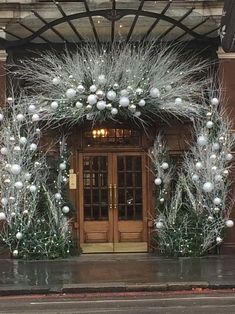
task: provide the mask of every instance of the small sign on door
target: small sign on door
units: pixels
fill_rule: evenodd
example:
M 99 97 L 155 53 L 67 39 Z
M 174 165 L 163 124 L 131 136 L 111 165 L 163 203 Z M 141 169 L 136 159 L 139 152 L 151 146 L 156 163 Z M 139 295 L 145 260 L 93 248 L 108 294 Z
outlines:
M 77 189 L 77 176 L 74 172 L 73 174 L 73 169 L 70 169 L 69 178 L 69 189 Z

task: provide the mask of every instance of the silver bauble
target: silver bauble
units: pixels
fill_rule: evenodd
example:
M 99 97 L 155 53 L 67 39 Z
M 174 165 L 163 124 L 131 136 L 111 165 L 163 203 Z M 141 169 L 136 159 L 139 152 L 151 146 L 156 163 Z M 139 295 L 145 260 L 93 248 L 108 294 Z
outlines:
M 209 182 L 207 182 L 203 184 L 203 191 L 209 193 L 213 191 L 214 187 L 213 183 Z
M 53 86 L 54 85 L 59 85 L 61 81 L 62 80 L 58 77 L 56 77 L 52 79 Z
M 119 88 L 119 84 L 118 83 L 114 83 L 113 88 L 115 90 L 117 90 Z
M 96 93 L 96 95 L 98 99 L 98 100 L 102 100 L 105 96 L 105 94 L 102 90 L 98 90 Z
M 77 90 L 80 94 L 85 92 L 85 87 L 83 85 L 79 84 L 77 87 Z
M 108 91 L 106 95 L 107 99 L 111 101 L 115 100 L 116 96 L 116 92 L 112 90 L 111 90 L 109 91 Z
M 23 122 L 25 118 L 23 114 L 17 114 L 16 119 L 18 120 L 16 121 Z
M 13 166 L 12 164 L 10 170 L 12 174 L 16 175 L 20 174 L 21 170 L 21 166 L 17 164 L 13 164 Z
M 181 105 L 182 103 L 182 99 L 178 97 L 178 98 L 175 99 L 175 105 Z
M 111 111 L 112 116 L 113 115 L 117 115 L 118 113 L 118 109 L 116 108 L 112 108 Z
M 91 93 L 95 93 L 97 89 L 98 88 L 94 85 L 91 85 L 89 89 Z
M 75 105 L 77 109 L 81 109 L 83 106 L 83 104 L 81 102 L 77 101 Z
M 62 212 L 65 214 L 69 213 L 70 209 L 68 206 L 63 206 L 62 208 Z
M 119 101 L 120 106 L 124 107 L 128 107 L 130 102 L 128 97 L 124 96 L 122 96 Z
M 101 111 L 105 109 L 106 109 L 106 102 L 102 100 L 100 101 L 98 101 L 96 105 L 97 109 Z
M 57 101 L 53 101 L 50 106 L 52 106 L 50 107 L 54 110 L 58 108 L 58 102 Z
M 71 99 L 75 97 L 76 95 L 76 90 L 73 88 L 69 88 L 65 93 L 66 97 L 69 99 Z
M 159 89 L 154 87 L 155 88 L 151 88 L 150 91 L 150 96 L 153 98 L 159 98 L 160 97 L 160 93 Z
M 146 102 L 145 101 L 144 99 L 141 99 L 138 104 L 140 107 L 144 107 Z
M 212 98 L 211 101 L 210 101 L 213 106 L 217 106 L 219 103 L 219 102 L 218 98 Z
M 93 94 L 92 94 L 88 96 L 87 101 L 89 104 L 89 105 L 93 105 L 97 103 L 97 96 Z
M 39 121 L 40 118 L 38 114 L 33 114 L 32 119 L 33 122 L 35 122 Z

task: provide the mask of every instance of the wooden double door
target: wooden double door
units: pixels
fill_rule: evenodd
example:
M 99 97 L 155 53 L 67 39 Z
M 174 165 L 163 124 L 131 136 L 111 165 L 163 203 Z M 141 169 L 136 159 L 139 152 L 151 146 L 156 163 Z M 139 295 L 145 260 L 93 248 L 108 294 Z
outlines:
M 107 252 L 143 252 L 147 251 L 147 208 L 146 158 L 146 154 L 133 152 L 125 153 L 79 153 L 79 213 L 80 245 L 84 253 Z

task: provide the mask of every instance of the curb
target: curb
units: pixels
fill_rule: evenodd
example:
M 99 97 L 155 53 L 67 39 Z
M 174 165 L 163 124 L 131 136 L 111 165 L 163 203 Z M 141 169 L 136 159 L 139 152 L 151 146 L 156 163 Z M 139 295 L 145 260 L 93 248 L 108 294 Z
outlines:
M 28 295 L 39 294 L 37 295 L 60 294 L 90 293 L 102 293 L 135 292 L 156 292 L 191 291 L 195 289 L 211 289 L 215 290 L 224 289 L 231 289 L 235 288 L 235 283 L 223 283 L 193 282 L 170 282 L 166 283 L 161 283 L 157 284 L 151 283 L 138 283 L 134 284 L 120 283 L 109 283 L 87 284 L 66 284 L 61 287 L 24 287 L 18 289 L 14 287 L 0 287 L 0 296 Z

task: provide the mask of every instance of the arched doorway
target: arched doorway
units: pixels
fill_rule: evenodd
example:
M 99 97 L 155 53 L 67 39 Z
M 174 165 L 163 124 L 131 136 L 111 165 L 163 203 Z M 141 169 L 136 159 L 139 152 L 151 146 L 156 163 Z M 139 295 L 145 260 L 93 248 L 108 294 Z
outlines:
M 149 242 L 148 220 L 150 216 L 150 211 L 151 190 L 149 177 L 150 175 L 148 153 L 149 141 L 146 136 L 138 130 L 123 128 L 100 128 L 98 129 L 88 130 L 80 133 L 76 150 L 74 156 L 75 170 L 77 174 L 77 186 L 75 195 L 77 205 L 78 229 L 80 246 L 84 253 L 107 252 L 148 252 Z

